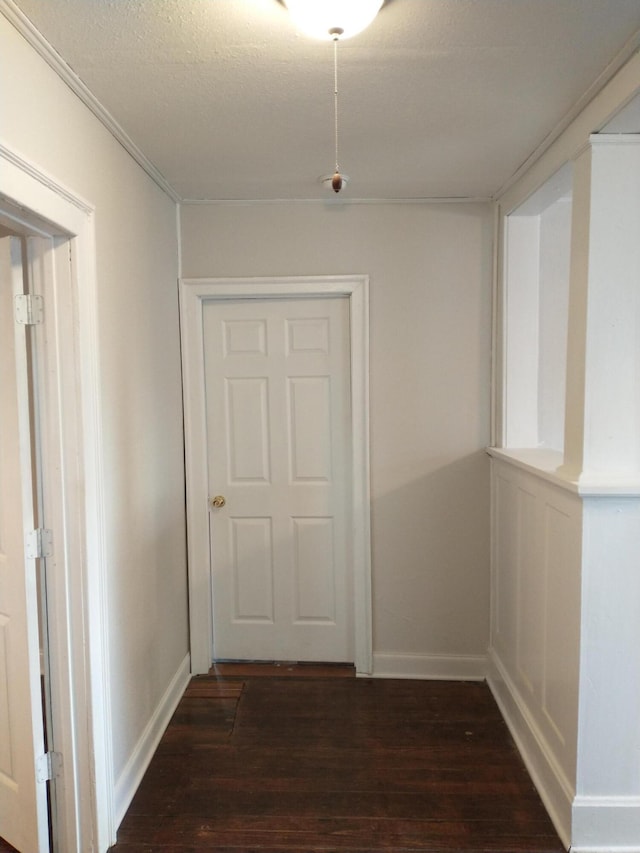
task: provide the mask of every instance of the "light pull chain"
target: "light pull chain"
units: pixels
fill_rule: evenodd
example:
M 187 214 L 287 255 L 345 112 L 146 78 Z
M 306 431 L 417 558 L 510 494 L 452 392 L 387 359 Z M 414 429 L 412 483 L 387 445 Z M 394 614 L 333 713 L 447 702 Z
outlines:
M 341 189 L 343 185 L 343 179 L 340 173 L 339 160 L 339 140 L 338 97 L 338 42 L 340 37 L 344 31 L 340 28 L 335 28 L 329 31 L 334 43 L 334 110 L 335 132 L 335 172 L 333 176 L 331 184 L 334 191 L 338 193 Z
M 334 38 L 334 104 L 335 126 L 335 172 L 339 174 L 339 159 L 338 155 L 339 145 L 339 134 L 338 111 L 338 60 L 337 56 L 338 46 L 338 39 L 336 35 Z

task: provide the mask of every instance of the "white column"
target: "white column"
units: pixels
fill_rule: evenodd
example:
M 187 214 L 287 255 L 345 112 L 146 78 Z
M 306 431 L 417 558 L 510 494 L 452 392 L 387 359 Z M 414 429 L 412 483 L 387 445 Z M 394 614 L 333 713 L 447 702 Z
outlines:
M 572 851 L 640 851 L 640 498 L 610 497 L 584 498 L 583 525 L 581 653 L 576 793 L 572 811 Z
M 574 209 L 565 450 L 565 472 L 577 480 L 583 496 L 581 646 L 576 794 L 572 811 L 572 852 L 640 851 L 640 136 L 592 136 L 589 148 L 575 161 Z

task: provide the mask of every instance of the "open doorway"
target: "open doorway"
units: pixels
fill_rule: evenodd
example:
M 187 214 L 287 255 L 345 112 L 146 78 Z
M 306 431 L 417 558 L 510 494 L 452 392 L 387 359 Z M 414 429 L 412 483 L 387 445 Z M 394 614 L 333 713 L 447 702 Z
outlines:
M 97 360 L 95 349 L 95 276 L 93 270 L 92 208 L 0 145 L 0 228 L 10 244 L 5 286 L 12 289 L 3 296 L 3 315 L 19 347 L 23 366 L 14 395 L 23 411 L 16 444 L 22 465 L 12 475 L 20 481 L 24 495 L 17 546 L 27 578 L 22 603 L 15 598 L 13 606 L 21 621 L 30 674 L 21 692 L 30 704 L 20 723 L 31 746 L 26 755 L 23 740 L 3 759 L 27 762 L 30 777 L 25 789 L 36 825 L 35 837 L 15 836 L 20 849 L 85 853 L 107 849 L 114 835 L 113 824 L 109 698 L 106 678 L 105 602 Z M 4 726 L 14 725 L 17 713 L 4 705 Z M 41 686 L 41 670 L 45 683 L 44 719 Z M 27 456 L 34 473 L 28 474 Z
M 50 566 L 53 555 L 52 530 L 46 526 L 45 495 L 48 491 L 44 478 L 41 413 L 40 373 L 43 366 L 44 298 L 38 291 L 37 264 L 49 247 L 46 240 L 24 229 L 24 236 L 0 224 L 0 663 L 3 679 L 2 711 L 0 715 L 0 830 L 2 838 L 18 850 L 58 851 L 57 796 L 59 777 L 52 700 L 52 660 L 50 655 L 48 594 L 56 573 Z

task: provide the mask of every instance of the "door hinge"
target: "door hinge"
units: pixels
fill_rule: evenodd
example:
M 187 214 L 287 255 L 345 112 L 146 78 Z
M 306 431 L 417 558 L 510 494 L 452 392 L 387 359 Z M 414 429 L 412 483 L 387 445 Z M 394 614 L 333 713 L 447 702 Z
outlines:
M 52 530 L 46 529 L 37 529 L 26 533 L 26 554 L 27 558 L 32 559 L 45 558 L 53 555 L 53 535 Z
M 15 319 L 18 324 L 25 325 L 35 325 L 44 323 L 44 300 L 41 295 L 27 294 L 22 294 L 14 296 L 15 312 Z
M 59 777 L 62 771 L 62 754 L 60 753 L 51 751 L 39 756 L 36 761 L 36 780 L 40 783 L 52 780 Z

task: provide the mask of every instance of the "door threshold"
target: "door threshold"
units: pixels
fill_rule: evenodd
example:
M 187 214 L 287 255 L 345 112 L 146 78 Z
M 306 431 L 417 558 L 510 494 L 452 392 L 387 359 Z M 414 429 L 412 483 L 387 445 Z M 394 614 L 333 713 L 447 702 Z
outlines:
M 209 676 L 230 677 L 293 677 L 332 678 L 355 678 L 356 672 L 354 664 L 277 661 L 216 661 L 209 670 Z

